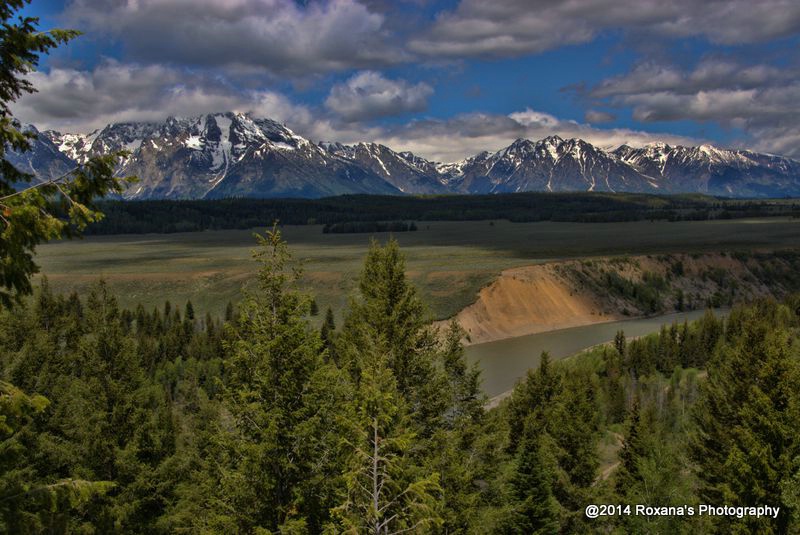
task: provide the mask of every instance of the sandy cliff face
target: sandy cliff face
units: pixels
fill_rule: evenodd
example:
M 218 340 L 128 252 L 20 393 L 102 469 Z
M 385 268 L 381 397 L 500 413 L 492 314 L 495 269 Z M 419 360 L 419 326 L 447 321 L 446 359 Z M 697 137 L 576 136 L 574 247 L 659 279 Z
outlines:
M 796 274 L 800 268 L 800 252 L 777 253 L 722 254 L 718 253 L 660 255 L 561 261 L 506 270 L 493 282 L 480 291 L 475 302 L 458 313 L 455 318 L 467 333 L 466 343 L 473 344 L 541 332 L 621 319 L 686 310 L 725 306 L 767 295 L 781 296 L 789 292 L 800 290 L 800 281 Z
M 468 335 L 469 343 L 480 343 L 510 337 L 618 319 L 622 316 L 612 312 L 604 312 L 602 300 L 592 293 L 575 290 L 571 281 L 556 271 L 557 264 L 545 264 L 505 270 L 496 281 L 481 290 L 475 303 L 462 310 L 456 318 Z

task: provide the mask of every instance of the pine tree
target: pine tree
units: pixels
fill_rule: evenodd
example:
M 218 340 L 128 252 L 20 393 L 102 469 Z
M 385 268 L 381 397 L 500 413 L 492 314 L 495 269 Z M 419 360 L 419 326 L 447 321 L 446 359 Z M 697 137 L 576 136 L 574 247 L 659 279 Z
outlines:
M 592 486 L 597 476 L 597 470 L 600 464 L 597 452 L 598 432 L 599 425 L 595 387 L 590 377 L 583 373 L 575 373 L 564 377 L 564 387 L 551 414 L 550 434 L 559 446 L 559 453 L 557 457 L 560 466 L 568 476 L 569 486 L 565 498 L 561 500 L 562 504 L 572 509 L 579 507 L 579 503 L 583 498 L 582 493 Z M 571 425 L 558 425 L 564 421 L 569 421 Z
M 465 532 L 469 529 L 469 514 L 479 505 L 481 497 L 479 489 L 474 482 L 482 477 L 480 461 L 482 454 L 479 441 L 485 432 L 485 397 L 480 386 L 480 371 L 476 365 L 468 366 L 464 357 L 464 349 L 461 342 L 464 332 L 456 321 L 452 321 L 444 336 L 442 359 L 446 388 L 440 393 L 449 400 L 441 424 L 432 438 L 433 448 L 430 470 L 439 472 L 444 502 L 444 532 Z
M 462 430 L 480 422 L 484 414 L 485 396 L 481 390 L 480 379 L 480 370 L 477 364 L 467 365 L 461 340 L 466 334 L 454 319 L 446 331 L 442 354 L 443 369 L 447 385 L 448 407 L 443 424 L 449 430 Z
M 512 480 L 513 495 L 516 501 L 506 532 L 524 535 L 547 535 L 559 533 L 559 506 L 553 494 L 551 481 L 554 477 L 552 465 L 552 459 L 548 459 L 547 452 L 548 442 L 546 433 L 529 431 L 522 440 L 516 458 L 516 467 Z
M 184 317 L 186 320 L 193 321 L 195 318 L 195 314 L 193 305 L 191 301 L 192 300 L 187 300 L 187 302 L 185 306 L 185 310 Z
M 336 328 L 333 311 L 329 306 L 326 311 L 325 318 L 320 330 L 320 336 L 323 344 L 323 348 L 327 350 L 328 354 L 328 359 L 332 361 L 336 361 L 335 350 L 335 346 L 334 342 L 336 333 Z
M 415 467 L 412 450 L 415 444 L 415 437 L 404 400 L 400 393 L 386 356 L 377 346 L 364 349 L 370 353 L 365 356 L 358 390 L 353 409 L 353 436 L 352 449 L 345 478 L 347 482 L 347 500 L 334 510 L 339 529 L 330 528 L 337 532 L 382 535 L 430 531 L 442 523 L 439 513 L 439 475 L 434 472 L 425 474 Z M 365 339 L 375 339 L 374 334 Z
M 399 393 L 408 404 L 409 413 L 420 428 L 420 434 L 425 437 L 431 436 L 446 408 L 447 400 L 441 396 L 444 380 L 439 367 L 438 341 L 432 327 L 427 324 L 424 308 L 413 286 L 405 278 L 405 261 L 396 242 L 393 238 L 383 247 L 372 241 L 359 281 L 359 297 L 352 301 L 342 331 L 337 337 L 336 355 L 342 367 L 350 371 L 356 383 L 360 381 L 360 372 L 367 349 L 377 345 L 387 359 L 387 364 L 396 380 Z
M 645 448 L 641 435 L 641 419 L 639 401 L 635 398 L 629 412 L 627 431 L 624 437 L 622 446 L 619 452 L 619 458 L 620 462 L 615 475 L 615 488 L 618 495 L 622 498 L 626 497 L 628 491 L 636 482 L 642 480 L 639 471 L 639 464 L 645 455 Z
M 549 411 L 552 407 L 554 400 L 561 394 L 563 386 L 561 376 L 553 367 L 549 353 L 544 352 L 541 354 L 539 367 L 534 371 L 528 371 L 526 379 L 517 385 L 512 394 L 508 409 L 508 420 L 510 429 L 509 442 L 509 449 L 512 453 L 516 451 L 519 442 L 524 434 L 524 429 L 528 416 L 534 411 Z
M 626 356 L 626 349 L 627 345 L 625 335 L 623 331 L 619 330 L 616 334 L 614 340 L 614 346 L 620 356 L 624 360 Z
M 602 386 L 605 392 L 605 396 L 607 401 L 608 419 L 610 423 L 620 422 L 624 419 L 625 413 L 625 390 L 623 384 L 624 374 L 622 364 L 622 358 L 617 351 L 611 351 L 604 347 L 602 356 L 604 365 Z
M 231 341 L 226 342 L 224 406 L 229 415 L 230 427 L 220 429 L 209 466 L 217 468 L 204 483 L 212 496 L 196 520 L 195 529 L 226 531 L 279 530 L 283 526 L 307 525 L 309 529 L 319 529 L 333 503 L 331 496 L 317 495 L 311 504 L 308 499 L 312 494 L 306 485 L 330 463 L 336 464 L 339 458 L 314 450 L 320 443 L 332 447 L 342 439 L 336 434 L 335 413 L 332 408 L 342 405 L 342 399 L 330 399 L 330 395 L 338 392 L 335 382 L 320 379 L 320 374 L 330 374 L 320 360 L 321 344 L 317 334 L 307 323 L 308 298 L 295 290 L 300 272 L 290 268 L 291 257 L 279 231 L 274 227 L 265 236 L 258 236 L 260 248 L 255 257 L 261 263 L 257 293 L 248 294 L 239 307 L 239 314 L 231 333 Z M 330 408 L 321 412 L 332 421 L 318 421 L 321 405 Z
M 698 467 L 698 475 L 701 481 L 700 496 L 707 503 L 767 503 L 782 507 L 778 520 L 748 518 L 719 523 L 719 532 L 736 532 L 787 533 L 789 518 L 788 505 L 783 503 L 783 487 L 793 472 L 793 462 L 800 452 L 800 420 L 798 410 L 800 398 L 800 371 L 787 327 L 798 320 L 786 307 L 770 302 L 762 302 L 753 307 L 732 311 L 729 321 L 729 341 L 716 350 L 708 369 L 708 376 L 694 411 L 697 433 L 692 442 L 692 456 Z M 706 336 L 708 348 L 712 336 Z
M 14 15 L 28 4 L 29 0 L 7 0 L 0 3 L 0 214 L 0 306 L 8 307 L 20 302 L 21 297 L 33 291 L 30 279 L 39 269 L 32 256 L 38 243 L 58 238 L 77 236 L 90 223 L 102 217 L 95 201 L 109 193 L 120 193 L 132 179 L 115 178 L 114 167 L 120 154 L 95 157 L 62 176 L 25 187 L 34 177 L 15 168 L 6 157 L 7 150 L 24 152 L 30 149 L 30 142 L 37 134 L 25 131 L 11 113 L 11 105 L 23 95 L 36 91 L 29 75 L 36 69 L 41 55 L 78 36 L 79 32 L 72 30 L 38 31 L 38 18 L 22 16 L 13 22 Z M 75 478 L 38 484 L 24 478 L 34 475 L 12 470 L 16 493 L 8 494 L 9 473 L 4 465 L 0 478 L 0 508 L 3 512 L 4 531 L 20 533 L 55 528 L 37 523 L 36 514 L 56 515 L 84 503 L 105 483 L 91 483 Z M 12 421 L 40 412 L 43 398 L 27 396 L 10 384 L 2 383 L 0 395 L 0 438 L 1 464 L 8 462 L 15 446 L 7 441 L 15 441 L 19 433 Z M 8 508 L 15 513 L 16 520 L 4 515 Z M 36 504 L 22 504 L 28 499 L 39 500 Z M 24 525 L 16 521 L 23 519 Z

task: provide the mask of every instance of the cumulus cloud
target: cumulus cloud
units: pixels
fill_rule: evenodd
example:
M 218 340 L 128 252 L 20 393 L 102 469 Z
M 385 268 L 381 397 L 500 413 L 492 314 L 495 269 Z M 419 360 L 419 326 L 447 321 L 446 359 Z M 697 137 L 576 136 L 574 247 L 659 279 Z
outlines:
M 715 43 L 724 44 L 753 43 L 789 35 L 800 30 L 800 4 L 792 0 L 762 0 L 755 4 L 750 0 L 676 0 L 668 2 L 661 0 L 497 0 L 490 2 L 483 0 L 461 0 L 455 9 L 440 13 L 434 25 L 410 42 L 410 48 L 419 53 L 437 57 L 492 56 L 506 56 L 540 52 L 562 46 L 589 42 L 599 33 L 606 30 L 620 29 L 649 36 L 676 37 L 702 36 Z
M 797 70 L 764 64 L 742 65 L 726 60 L 706 59 L 690 70 L 650 63 L 640 65 L 627 74 L 605 80 L 586 93 L 587 97 L 621 107 L 631 108 L 634 119 L 645 122 L 689 120 L 715 123 L 725 127 L 739 129 L 746 133 L 756 148 L 797 157 L 800 153 L 800 146 L 796 142 L 800 135 L 800 85 Z
M 596 110 L 586 110 L 584 117 L 585 121 L 589 123 L 600 123 L 611 122 L 616 120 L 616 115 L 612 113 L 604 111 Z
M 391 44 L 393 38 L 385 26 L 385 16 L 354 0 L 327 0 L 310 2 L 305 6 L 291 0 L 75 0 L 66 9 L 65 18 L 78 27 L 88 27 L 94 32 L 107 35 L 121 42 L 132 59 L 141 62 L 166 62 L 185 65 L 223 67 L 242 70 L 263 70 L 280 75 L 307 75 L 339 70 L 391 64 L 403 59 L 405 53 Z
M 579 137 L 605 148 L 613 148 L 621 144 L 641 145 L 658 139 L 672 143 L 692 143 L 685 138 L 623 129 L 602 129 L 529 109 L 507 115 L 476 113 L 461 114 L 447 119 L 424 119 L 401 124 L 378 125 L 353 118 L 420 108 L 431 89 L 423 84 L 412 85 L 405 82 L 388 80 L 375 73 L 360 73 L 331 93 L 330 112 L 296 103 L 282 94 L 267 90 L 241 90 L 218 78 L 181 68 L 107 62 L 90 71 L 59 68 L 30 74 L 31 80 L 40 92 L 25 96 L 14 105 L 13 113 L 21 120 L 43 129 L 53 129 L 65 132 L 88 132 L 114 122 L 138 121 L 153 122 L 163 121 L 168 115 L 191 116 L 222 111 L 240 111 L 281 121 L 300 134 L 314 141 L 326 140 L 350 143 L 360 141 L 379 142 L 398 150 L 408 150 L 437 161 L 455 161 L 483 151 L 500 149 L 520 137 L 538 139 L 554 134 L 567 138 Z M 359 87 L 366 87 L 361 104 L 351 102 Z
M 459 160 L 485 150 L 494 151 L 503 148 L 518 138 L 539 139 L 556 134 L 564 138 L 581 138 L 605 149 L 612 149 L 624 144 L 640 146 L 656 141 L 662 141 L 673 144 L 697 144 L 699 140 L 667 134 L 661 134 L 625 129 L 602 129 L 574 121 L 561 119 L 553 115 L 529 109 L 505 115 L 476 113 L 458 115 L 450 119 L 413 121 L 408 124 L 385 130 L 372 139 L 398 150 L 408 150 L 436 161 L 450 162 Z
M 248 112 L 306 126 L 312 124 L 312 115 L 307 107 L 294 104 L 284 95 L 268 90 L 240 90 L 217 78 L 181 69 L 155 65 L 145 66 L 107 62 L 90 71 L 54 68 L 47 72 L 34 72 L 29 77 L 39 92 L 25 96 L 13 106 L 13 113 L 24 122 L 34 124 L 41 129 L 58 129 L 64 131 L 87 132 L 114 122 L 137 121 L 152 122 L 164 120 L 168 115 L 189 116 L 228 110 Z
M 663 91 L 687 94 L 727 87 L 739 90 L 756 89 L 762 87 L 790 81 L 796 78 L 798 73 L 794 70 L 764 64 L 754 65 L 744 65 L 725 59 L 708 58 L 700 61 L 694 69 L 687 71 L 673 66 L 650 62 L 640 64 L 626 74 L 605 80 L 589 91 L 591 96 L 600 98 L 612 96 L 631 95 Z
M 411 84 L 403 80 L 390 80 L 383 77 L 380 73 L 372 71 L 365 71 L 356 74 L 345 82 L 334 86 L 325 102 L 325 106 L 347 121 L 366 120 L 381 117 L 399 115 L 410 112 L 417 112 L 426 110 L 428 97 L 433 93 L 432 87 L 425 83 Z

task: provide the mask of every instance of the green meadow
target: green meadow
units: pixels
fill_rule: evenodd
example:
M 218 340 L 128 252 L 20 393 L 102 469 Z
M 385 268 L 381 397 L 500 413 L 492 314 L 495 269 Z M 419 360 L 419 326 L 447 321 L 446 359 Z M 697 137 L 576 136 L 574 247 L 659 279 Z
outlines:
M 564 258 L 702 251 L 770 250 L 800 246 L 800 219 L 770 218 L 765 219 L 670 222 L 590 223 L 512 223 L 504 220 L 471 222 L 418 222 L 419 231 L 395 234 L 407 258 L 407 269 L 435 318 L 447 318 L 473 301 L 478 290 L 507 268 Z M 250 255 L 256 244 L 253 233 L 262 229 L 232 230 L 166 234 L 94 236 L 75 242 L 57 242 L 38 247 L 37 260 L 53 286 L 59 291 L 81 291 L 101 277 L 109 284 L 123 305 L 161 306 L 167 298 L 178 305 L 190 298 L 198 311 L 220 314 L 228 301 L 236 301 L 253 276 L 257 267 Z M 321 312 L 330 305 L 337 312 L 343 308 L 354 286 L 371 238 L 385 242 L 389 234 L 323 234 L 320 226 L 285 226 L 282 230 L 296 259 L 304 265 L 303 288 L 315 296 Z

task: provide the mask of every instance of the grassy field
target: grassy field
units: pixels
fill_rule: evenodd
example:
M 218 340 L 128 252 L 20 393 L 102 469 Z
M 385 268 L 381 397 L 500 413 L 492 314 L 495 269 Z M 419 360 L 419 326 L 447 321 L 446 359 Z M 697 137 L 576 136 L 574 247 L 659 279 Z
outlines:
M 417 232 L 396 234 L 406 255 L 409 274 L 421 292 L 435 318 L 448 317 L 473 301 L 478 290 L 507 268 L 562 258 L 696 251 L 726 251 L 796 247 L 800 245 L 800 219 L 768 219 L 686 222 L 584 223 L 437 222 L 421 223 Z M 181 304 L 190 298 L 200 312 L 220 313 L 228 301 L 237 301 L 241 287 L 251 280 L 257 265 L 249 257 L 255 245 L 253 231 L 230 230 L 175 234 L 99 236 L 73 242 L 52 243 L 38 248 L 37 261 L 57 291 L 82 290 L 100 278 L 106 279 L 126 307 L 142 302 L 146 307 L 161 306 L 166 299 Z M 329 305 L 337 312 L 345 306 L 353 288 L 371 236 L 360 234 L 323 234 L 319 226 L 289 226 L 282 229 L 296 259 L 304 262 L 304 287 L 315 296 L 322 312 Z M 376 239 L 387 240 L 387 234 L 378 234 Z

